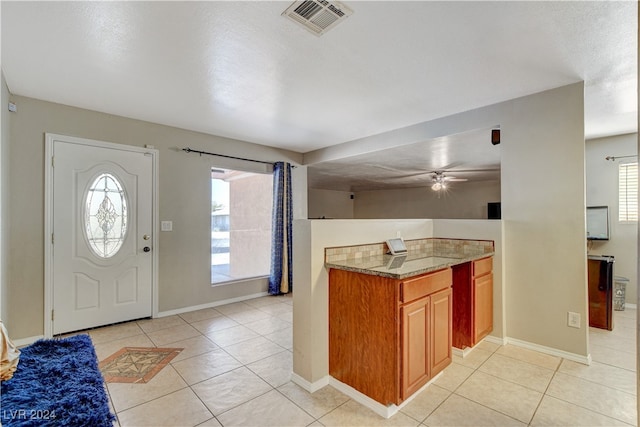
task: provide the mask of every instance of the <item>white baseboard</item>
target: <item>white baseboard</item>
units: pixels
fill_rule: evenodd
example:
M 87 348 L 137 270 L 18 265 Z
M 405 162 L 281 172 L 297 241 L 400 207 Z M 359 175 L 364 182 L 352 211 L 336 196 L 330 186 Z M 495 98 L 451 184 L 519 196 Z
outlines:
M 40 339 L 44 338 L 44 335 L 38 335 L 40 336 L 35 336 L 19 339 L 12 339 L 12 341 L 16 347 L 22 347 L 33 344 L 35 342 Z
M 314 393 L 314 392 L 319 390 L 329 384 L 329 377 L 328 375 L 315 382 L 312 383 L 303 378 L 299 375 L 294 372 L 291 375 L 291 381 L 298 385 L 310 393 Z
M 506 338 L 502 338 L 496 337 L 489 335 L 484 338 L 483 341 L 485 340 L 488 342 L 489 342 L 503 346 L 506 345 L 507 341 L 507 339 Z
M 452 346 L 452 352 L 453 354 L 463 358 L 467 357 L 481 342 L 485 341 L 494 343 L 503 346 L 507 342 L 505 338 L 500 338 L 492 336 L 487 336 L 478 343 L 473 347 L 465 347 L 464 349 L 460 349 Z
M 350 386 L 330 376 L 329 385 L 330 385 L 360 404 L 370 409 L 377 414 L 384 418 L 389 418 L 397 413 L 399 409 L 398 405 L 393 404 L 386 406 L 374 400 Z
M 586 356 L 568 352 L 561 350 L 544 346 L 513 338 L 507 338 L 507 343 L 520 347 L 563 358 L 587 365 L 591 365 L 591 355 L 589 354 Z
M 626 303 L 625 301 L 625 308 L 636 309 L 637 309 L 637 304 L 630 303 Z
M 329 377 L 329 385 L 330 385 L 357 402 L 370 409 L 382 417 L 388 419 L 394 415 L 413 400 L 417 396 L 441 376 L 443 372 L 440 372 L 426 384 L 401 403 L 400 405 L 391 404 L 386 406 L 374 400 L 350 386 L 332 377 Z
M 180 314 L 207 308 L 213 308 L 219 306 L 243 301 L 247 300 L 261 297 L 269 295 L 268 292 L 260 292 L 262 293 L 257 293 L 239 297 L 227 299 L 199 305 L 186 307 L 181 308 L 177 309 L 158 312 L 157 317 L 165 317 L 173 315 Z

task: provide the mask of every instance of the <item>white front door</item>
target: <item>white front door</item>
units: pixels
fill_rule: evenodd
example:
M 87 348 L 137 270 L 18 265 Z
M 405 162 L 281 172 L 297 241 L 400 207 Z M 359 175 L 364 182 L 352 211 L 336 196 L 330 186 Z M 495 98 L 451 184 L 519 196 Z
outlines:
M 52 245 L 51 263 L 52 333 L 57 334 L 145 317 L 152 316 L 154 219 L 154 155 L 140 148 L 78 139 L 69 137 L 47 135 L 48 150 L 52 153 L 52 160 L 50 189 Z

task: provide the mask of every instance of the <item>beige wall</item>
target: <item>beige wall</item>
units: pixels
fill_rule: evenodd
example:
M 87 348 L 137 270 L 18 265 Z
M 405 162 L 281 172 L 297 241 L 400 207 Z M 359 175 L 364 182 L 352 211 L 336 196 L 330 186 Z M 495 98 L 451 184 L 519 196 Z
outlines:
M 160 232 L 158 238 L 159 262 L 159 308 L 161 312 L 205 304 L 264 291 L 268 288 L 265 279 L 256 280 L 225 286 L 210 287 L 210 170 L 213 165 L 242 170 L 262 171 L 260 165 L 234 160 L 187 154 L 178 149 L 185 147 L 260 160 L 301 162 L 301 155 L 264 146 L 179 129 L 12 95 L 19 112 L 10 116 L 10 161 L 11 165 L 9 194 L 10 204 L 9 277 L 7 319 L 13 328 L 11 336 L 17 339 L 43 335 L 43 291 L 44 157 L 44 133 L 47 132 L 138 146 L 152 145 L 159 150 L 159 220 L 173 220 L 173 232 Z
M 606 160 L 606 156 L 620 156 L 637 154 L 637 133 L 604 138 L 586 141 L 586 206 L 609 206 L 610 241 L 592 241 L 590 247 L 589 254 L 600 255 L 605 254 L 615 256 L 614 274 L 620 276 L 627 277 L 629 281 L 626 294 L 626 301 L 635 305 L 637 297 L 637 262 L 638 258 L 637 245 L 637 223 L 619 223 L 618 218 L 618 167 L 621 162 L 637 161 L 637 158 L 620 159 L 614 162 Z
M 12 332 L 12 326 L 7 316 L 8 312 L 9 298 L 9 265 L 8 261 L 9 221 L 8 211 L 9 203 L 9 194 L 7 190 L 9 183 L 9 159 L 10 113 L 7 107 L 9 99 L 9 93 L 3 73 L 0 73 L 1 81 L 1 92 L 0 109 L 1 113 L 0 140 L 0 247 L 0 316 L 8 330 Z
M 305 165 L 413 143 L 465 131 L 499 125 L 501 129 L 501 184 L 505 326 L 509 338 L 584 358 L 588 355 L 587 300 L 586 283 L 585 196 L 584 83 L 570 85 L 342 144 L 304 154 Z M 327 292 L 316 285 L 318 277 L 311 262 L 300 255 L 296 263 L 296 290 L 310 300 L 294 308 L 294 347 L 294 371 L 310 382 L 327 373 L 322 357 L 312 353 L 318 349 L 309 343 L 309 338 L 295 331 L 316 331 L 326 329 L 326 321 L 314 307 L 322 309 Z M 302 253 L 313 253 L 320 250 L 325 241 L 296 239 Z M 580 329 L 567 327 L 567 311 L 580 313 L 582 321 Z M 341 240 L 350 245 L 349 230 L 345 229 Z M 554 185 L 540 185 L 543 179 Z M 367 241 L 375 240 L 373 235 Z
M 391 190 L 362 191 L 355 194 L 354 218 L 419 218 L 482 219 L 487 219 L 487 202 L 500 202 L 500 182 L 494 181 L 483 181 L 479 182 L 454 182 L 446 193 L 436 193 L 428 187 Z
M 351 197 L 354 193 L 343 191 L 338 191 L 319 189 L 308 189 L 308 213 L 309 219 L 319 219 L 323 218 L 330 219 L 347 219 L 354 218 L 354 201 Z

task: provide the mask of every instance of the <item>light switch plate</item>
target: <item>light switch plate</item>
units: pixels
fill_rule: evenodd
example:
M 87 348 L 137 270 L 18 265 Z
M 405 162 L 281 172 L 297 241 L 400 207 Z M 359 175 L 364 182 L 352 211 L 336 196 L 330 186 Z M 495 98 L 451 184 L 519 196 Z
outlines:
M 568 325 L 569 327 L 580 328 L 581 318 L 580 314 L 578 313 L 572 312 L 568 312 Z
M 173 228 L 172 221 L 161 221 L 161 231 L 172 231 Z

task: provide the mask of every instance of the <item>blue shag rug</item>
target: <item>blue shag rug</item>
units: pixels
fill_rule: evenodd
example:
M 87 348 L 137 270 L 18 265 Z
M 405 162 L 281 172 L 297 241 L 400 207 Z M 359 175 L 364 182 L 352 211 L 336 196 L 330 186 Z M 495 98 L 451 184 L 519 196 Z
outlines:
M 12 379 L 1 383 L 0 398 L 0 420 L 3 426 L 112 426 L 115 417 L 110 411 L 103 378 L 98 367 L 97 357 L 89 335 L 78 335 L 61 339 L 42 339 L 27 347 L 21 349 L 19 363 Z

